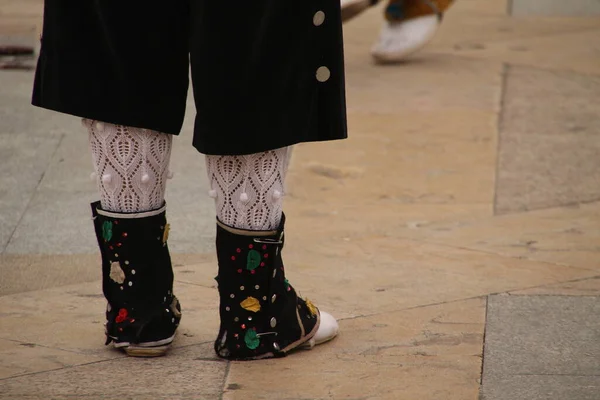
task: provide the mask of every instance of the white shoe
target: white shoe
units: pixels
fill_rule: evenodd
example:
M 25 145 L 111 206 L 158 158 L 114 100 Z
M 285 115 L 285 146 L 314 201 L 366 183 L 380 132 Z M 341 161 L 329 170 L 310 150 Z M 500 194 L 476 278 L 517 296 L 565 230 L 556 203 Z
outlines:
M 304 348 L 312 348 L 317 345 L 327 342 L 333 339 L 338 335 L 339 331 L 339 326 L 336 320 L 332 315 L 328 313 L 323 311 L 319 311 L 320 315 L 320 324 L 314 337 L 304 344 Z
M 371 52 L 375 60 L 382 63 L 389 63 L 402 61 L 408 56 L 424 47 L 433 38 L 441 23 L 441 18 L 437 15 L 428 15 L 399 22 L 392 22 L 386 21 L 381 32 L 378 42 L 373 45 Z

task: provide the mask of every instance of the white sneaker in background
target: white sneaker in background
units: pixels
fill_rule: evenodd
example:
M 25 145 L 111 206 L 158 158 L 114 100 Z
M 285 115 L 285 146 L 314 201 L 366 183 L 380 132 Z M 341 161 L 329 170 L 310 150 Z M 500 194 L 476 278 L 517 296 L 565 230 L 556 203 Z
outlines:
M 428 15 L 398 22 L 385 22 L 378 40 L 371 49 L 372 55 L 377 62 L 384 63 L 390 63 L 402 61 L 403 59 L 422 48 L 431 41 L 439 27 L 442 19 L 437 15 Z

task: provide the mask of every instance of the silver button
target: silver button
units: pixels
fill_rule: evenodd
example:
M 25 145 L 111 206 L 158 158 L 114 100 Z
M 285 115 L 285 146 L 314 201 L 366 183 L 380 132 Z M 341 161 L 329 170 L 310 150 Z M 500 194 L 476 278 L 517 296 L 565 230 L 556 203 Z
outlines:
M 277 323 L 276 318 L 274 317 L 273 318 L 272 317 L 270 321 L 270 325 L 272 328 L 276 328 L 275 327 Z
M 316 77 L 319 82 L 325 82 L 330 79 L 331 74 L 330 69 L 324 66 L 322 66 L 317 69 L 316 73 Z
M 315 13 L 313 17 L 313 23 L 315 26 L 319 26 L 322 25 L 325 20 L 325 14 L 323 11 L 319 11 Z

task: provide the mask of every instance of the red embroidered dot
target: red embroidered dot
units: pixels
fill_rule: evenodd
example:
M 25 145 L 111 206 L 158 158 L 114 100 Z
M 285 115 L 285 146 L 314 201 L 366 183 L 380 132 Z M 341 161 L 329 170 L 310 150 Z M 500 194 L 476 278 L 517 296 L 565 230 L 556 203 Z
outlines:
M 264 267 L 265 265 L 264 261 L 263 263 L 262 261 L 260 264 L 261 267 Z
M 241 327 L 242 329 L 246 329 L 246 325 L 244 324 L 242 324 Z
M 115 219 L 114 224 L 118 225 L 119 223 L 120 222 L 116 220 Z
M 117 247 L 121 247 L 122 245 L 122 243 L 117 243 Z
M 236 257 L 235 256 L 231 256 L 231 260 L 234 261 L 235 261 Z
M 253 245 L 251 244 L 250 243 L 248 247 L 251 249 L 253 248 Z
M 236 333 L 235 335 L 234 333 L 234 337 L 237 338 L 239 337 L 239 334 Z
M 115 248 L 113 246 L 109 246 L 109 249 L 112 250 Z
M 122 235 L 123 237 L 127 237 L 128 235 L 128 233 L 127 232 L 123 232 Z
M 255 270 L 251 270 L 251 274 L 255 274 Z
M 236 348 L 238 348 L 239 350 L 240 346 L 239 343 L 238 345 L 237 343 Z
M 268 258 L 269 254 L 268 256 L 268 253 L 265 253 L 264 256 L 264 258 Z
M 123 330 L 123 328 L 118 328 L 118 329 L 121 333 Z
M 264 244 L 262 247 L 263 250 L 266 250 L 267 248 L 266 244 L 265 246 Z
M 238 269 L 237 271 L 238 273 L 242 273 L 242 269 Z
M 241 253 L 241 248 L 237 248 L 236 251 L 237 253 Z

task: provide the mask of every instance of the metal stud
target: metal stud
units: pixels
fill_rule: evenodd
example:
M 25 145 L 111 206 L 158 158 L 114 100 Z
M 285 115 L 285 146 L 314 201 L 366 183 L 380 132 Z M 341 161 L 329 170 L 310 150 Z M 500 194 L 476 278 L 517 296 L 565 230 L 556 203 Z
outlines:
M 255 289 L 257 290 L 261 288 L 260 287 L 259 285 L 255 285 Z
M 246 289 L 245 288 L 244 286 L 240 286 L 240 290 L 242 291 Z
M 263 296 L 262 300 L 263 298 L 263 301 L 266 301 L 267 300 L 267 296 Z
M 316 26 L 318 26 L 322 25 L 325 20 L 325 13 L 322 11 L 318 11 L 314 14 L 313 19 L 313 24 Z
M 128 285 L 131 287 L 133 284 L 133 282 L 131 281 L 129 281 Z
M 270 322 L 270 326 L 273 328 L 275 328 L 276 324 L 277 326 L 277 321 L 275 317 L 271 318 Z
M 252 316 L 249 316 L 248 319 L 248 321 L 252 321 L 253 317 L 252 319 Z
M 279 347 L 278 343 L 274 342 L 273 345 L 274 350 L 279 351 L 280 351 L 280 345 Z
M 331 74 L 330 70 L 326 66 L 322 66 L 317 69 L 316 74 L 316 79 L 320 82 L 325 82 L 330 79 Z
M 273 271 L 272 277 L 275 278 L 277 271 L 275 268 Z
M 271 298 L 271 302 L 274 303 L 276 299 L 277 295 L 276 297 L 276 294 L 273 294 Z
M 131 271 L 132 276 L 133 275 L 137 274 L 136 273 L 136 272 L 133 268 Z
M 235 322 L 238 322 L 239 320 L 238 316 L 237 318 L 236 316 L 234 319 Z
M 235 298 L 235 295 L 234 294 L 230 294 L 230 298 Z
M 230 307 L 228 305 L 226 308 L 226 311 L 230 311 Z

